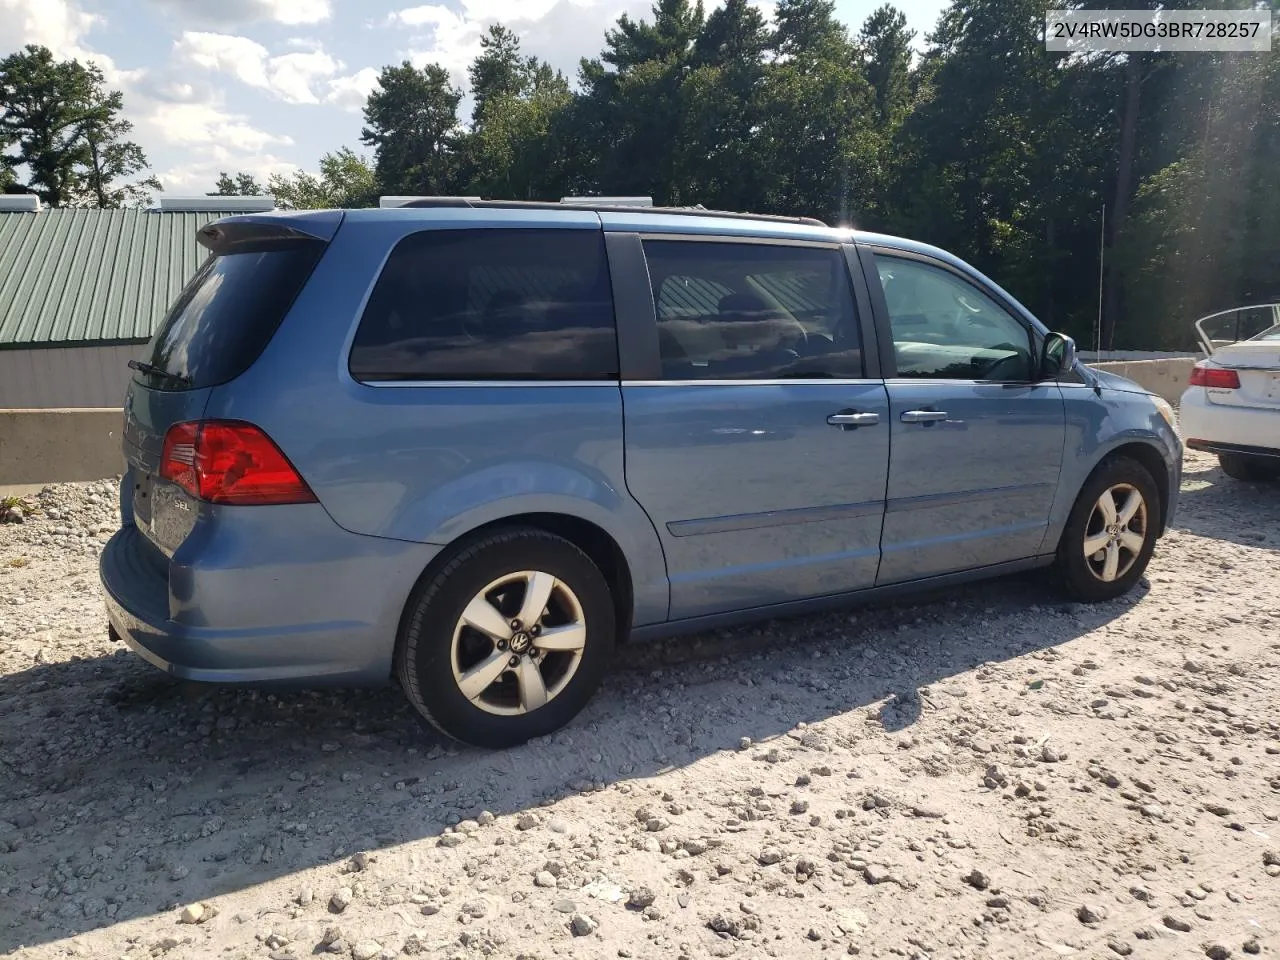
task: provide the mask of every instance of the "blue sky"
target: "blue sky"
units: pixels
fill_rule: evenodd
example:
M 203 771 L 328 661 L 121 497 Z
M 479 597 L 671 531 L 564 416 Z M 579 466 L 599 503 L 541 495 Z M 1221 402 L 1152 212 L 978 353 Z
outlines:
M 526 49 L 573 75 L 580 56 L 595 56 L 601 48 L 604 30 L 622 13 L 645 16 L 652 0 L 393 0 L 0 0 L 0 56 L 30 42 L 47 45 L 59 56 L 94 60 L 104 69 L 112 86 L 124 91 L 126 114 L 135 124 L 135 135 L 169 194 L 196 194 L 210 190 L 219 171 L 248 170 L 262 177 L 274 171 L 313 170 L 321 153 L 346 145 L 360 150 L 361 108 L 381 66 L 406 60 L 445 64 L 461 84 L 485 27 L 499 20 L 519 32 Z M 931 30 L 943 5 L 941 0 L 900 0 L 899 5 L 918 34 Z M 855 29 L 882 0 L 836 0 L 840 16 Z M 768 12 L 769 0 L 758 0 Z

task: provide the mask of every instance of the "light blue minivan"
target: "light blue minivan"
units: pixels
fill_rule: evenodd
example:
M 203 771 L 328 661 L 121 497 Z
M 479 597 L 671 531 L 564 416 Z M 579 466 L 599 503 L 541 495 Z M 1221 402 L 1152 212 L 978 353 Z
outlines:
M 1081 366 L 1070 338 L 1049 332 L 1002 288 L 946 252 L 903 239 L 830 228 L 818 221 L 676 209 L 434 198 L 391 209 L 230 216 L 200 231 L 210 256 L 173 306 L 136 369 L 125 403 L 123 526 L 104 551 L 100 569 L 113 630 L 143 658 L 178 678 L 235 683 L 399 684 L 422 717 L 455 739 L 498 748 L 551 732 L 571 720 L 595 692 L 617 642 L 788 614 L 1051 564 L 1065 593 L 1084 602 L 1115 598 L 1134 587 L 1176 508 L 1182 449 L 1169 405 L 1130 382 Z

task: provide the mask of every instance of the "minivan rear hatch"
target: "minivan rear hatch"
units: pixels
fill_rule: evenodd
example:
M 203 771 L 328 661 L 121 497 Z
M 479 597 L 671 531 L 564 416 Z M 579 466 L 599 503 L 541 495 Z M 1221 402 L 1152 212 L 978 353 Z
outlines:
M 140 358 L 129 365 L 135 370 L 125 401 L 124 450 L 129 469 L 124 495 L 131 502 L 134 524 L 167 556 L 171 556 L 193 527 L 198 505 L 178 485 L 158 481 L 166 434 L 174 424 L 201 419 L 213 388 L 236 379 L 257 360 L 304 287 L 343 219 L 342 211 L 321 211 L 301 214 L 268 214 L 231 217 L 207 225 L 197 237 L 210 254 L 178 297 Z

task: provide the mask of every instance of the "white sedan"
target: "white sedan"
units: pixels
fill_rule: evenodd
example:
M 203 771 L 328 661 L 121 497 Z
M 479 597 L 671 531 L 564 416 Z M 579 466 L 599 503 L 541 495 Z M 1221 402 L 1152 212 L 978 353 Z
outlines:
M 1239 480 L 1280 480 L 1280 303 L 1259 307 L 1243 308 L 1204 318 L 1196 323 L 1202 347 L 1208 356 L 1193 367 L 1189 387 L 1182 396 L 1179 413 L 1181 431 L 1188 447 L 1217 454 L 1224 473 Z M 1224 320 L 1235 319 L 1238 327 L 1242 315 L 1253 318 L 1255 330 L 1258 316 L 1273 320 L 1272 325 L 1248 339 L 1213 338 L 1207 330 L 1221 330 Z

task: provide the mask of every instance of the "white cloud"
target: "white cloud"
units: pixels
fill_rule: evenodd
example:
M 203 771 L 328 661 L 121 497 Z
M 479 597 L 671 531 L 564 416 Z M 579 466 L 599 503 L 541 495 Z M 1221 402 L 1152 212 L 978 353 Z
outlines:
M 264 21 L 272 21 L 288 25 L 313 24 L 328 20 L 332 14 L 330 0 L 154 0 L 160 5 L 173 11 L 184 19 L 222 26 Z
M 270 53 L 265 47 L 249 38 L 216 33 L 184 32 L 174 47 L 174 59 L 188 62 L 206 69 L 228 73 L 248 85 L 265 88 L 270 86 L 265 67 Z
M 379 71 L 371 67 L 366 67 L 354 74 L 337 77 L 329 81 L 329 90 L 324 101 L 350 111 L 359 111 L 365 104 L 369 95 L 377 86 Z
M 313 84 L 331 78 L 342 69 L 343 64 L 321 50 L 307 53 L 292 53 L 272 58 L 269 62 L 269 72 L 272 89 L 286 101 L 294 103 L 319 103 L 320 99 L 313 90 Z
M 265 186 L 269 176 L 277 173 L 287 175 L 301 169 L 297 165 L 272 154 L 268 154 L 246 158 L 231 151 L 217 150 L 211 153 L 208 159 L 193 163 L 177 165 L 158 172 L 159 177 L 168 195 L 186 195 L 209 193 L 221 172 L 235 173 L 244 172 L 252 174 Z
M 8 51 L 15 50 L 26 44 L 46 45 L 57 57 L 81 57 L 85 52 L 81 44 L 84 37 L 101 19 L 97 16 L 80 10 L 67 0 L 0 0 L 0 50 Z
M 149 143 L 162 145 L 163 156 L 170 159 L 169 165 L 157 164 L 155 171 L 167 193 L 171 196 L 211 191 L 220 172 L 250 172 L 264 182 L 271 173 L 291 173 L 299 167 L 276 153 L 294 146 L 293 138 L 261 129 L 249 117 L 225 110 L 216 97 L 188 102 L 150 102 L 148 111 L 137 122 L 138 137 Z
M 464 17 L 442 6 L 423 6 L 405 10 L 395 15 L 403 25 L 415 28 L 419 31 L 411 47 L 409 59 L 415 66 L 422 67 L 429 62 L 443 66 L 456 75 L 464 74 L 467 67 L 480 51 L 480 39 L 485 28 L 484 24 Z
M 426 26 L 434 29 L 443 24 L 455 23 L 462 24 L 466 18 L 445 6 L 432 4 L 403 9 L 390 14 L 387 23 L 392 24 L 399 24 L 411 27 L 421 27 Z
M 0 54 L 15 51 L 28 44 L 46 46 L 58 59 L 76 59 L 84 63 L 91 62 L 101 69 L 108 84 L 114 88 L 124 86 L 144 75 L 142 70 L 125 71 L 118 68 L 110 56 L 90 49 L 85 42 L 87 33 L 104 22 L 104 17 L 82 11 L 70 0 L 0 0 Z
M 216 91 L 192 76 L 186 63 L 156 64 L 149 69 L 120 70 L 111 57 L 90 48 L 86 37 L 103 19 L 79 9 L 69 0 L 0 0 L 0 50 L 15 50 L 26 44 L 46 45 L 56 57 L 92 61 L 102 69 L 110 86 L 124 90 L 127 116 L 135 122 L 135 136 L 152 159 L 167 147 L 201 159 L 157 171 L 168 190 L 203 192 L 211 188 L 219 170 L 249 170 L 263 175 L 294 170 L 296 166 L 266 151 L 293 145 L 290 138 L 260 129 L 246 116 L 227 112 L 220 106 Z M 298 79 L 317 65 L 285 60 L 260 76 L 253 75 L 254 63 L 271 63 L 259 46 L 248 40 L 203 51 L 205 56 L 226 67 L 234 65 L 251 79 L 279 86 L 285 94 L 301 95 L 305 83 Z
M 491 24 L 501 22 L 519 34 L 525 52 L 536 55 L 573 77 L 582 55 L 595 56 L 603 45 L 604 34 L 624 12 L 634 17 L 648 17 L 652 0 L 462 0 L 458 11 L 439 3 L 404 8 L 390 15 L 386 23 L 396 27 L 407 27 L 414 31 L 408 45 L 408 59 L 418 67 L 434 62 L 449 69 L 457 83 L 464 82 L 468 65 L 481 52 L 480 39 Z
M 225 111 L 214 103 L 158 103 L 138 124 L 139 129 L 150 132 L 169 144 L 186 147 L 211 147 L 219 152 L 231 149 L 246 153 L 259 153 L 273 145 L 289 145 L 294 142 L 290 137 L 271 133 L 253 126 L 245 116 Z
M 229 74 L 249 86 L 265 90 L 288 103 L 301 104 L 314 104 L 322 102 L 315 89 L 340 73 L 344 65 L 321 49 L 271 56 L 266 47 L 246 37 L 224 34 L 187 31 L 174 46 L 174 59 L 209 70 Z
M 466 22 L 507 22 L 519 20 L 532 21 L 540 19 L 556 6 L 559 0 L 480 0 L 461 0 L 460 10 L 456 12 L 443 4 L 427 4 L 400 10 L 391 14 L 390 20 L 409 26 L 433 25 L 443 18 L 453 18 Z M 586 0 L 586 5 L 591 5 L 593 0 Z

